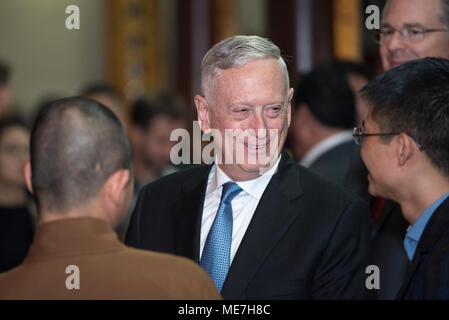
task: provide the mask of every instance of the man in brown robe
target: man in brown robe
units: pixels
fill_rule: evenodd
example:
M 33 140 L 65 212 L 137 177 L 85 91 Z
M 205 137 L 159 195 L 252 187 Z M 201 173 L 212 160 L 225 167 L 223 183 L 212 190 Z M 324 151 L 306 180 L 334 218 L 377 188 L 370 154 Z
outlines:
M 20 266 L 0 275 L 0 299 L 221 299 L 211 280 L 201 268 L 189 260 L 171 255 L 145 251 L 129 248 L 119 241 L 113 229 L 121 220 L 127 211 L 132 194 L 131 149 L 124 129 L 115 115 L 100 103 L 84 98 L 73 97 L 56 101 L 39 113 L 31 135 L 31 161 L 24 167 L 28 187 L 34 194 L 38 203 L 39 219 L 35 238 L 28 255 Z

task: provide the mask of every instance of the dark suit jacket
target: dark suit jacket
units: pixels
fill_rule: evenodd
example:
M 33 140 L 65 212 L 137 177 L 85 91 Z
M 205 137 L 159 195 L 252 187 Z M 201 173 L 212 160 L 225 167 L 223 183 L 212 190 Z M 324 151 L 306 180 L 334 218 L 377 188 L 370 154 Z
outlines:
M 373 289 L 364 297 L 369 299 L 392 300 L 396 297 L 405 278 L 406 271 L 409 263 L 403 244 L 403 241 L 409 224 L 403 217 L 400 205 L 392 201 L 388 200 L 382 210 L 376 222 L 372 228 L 372 248 L 371 252 L 370 263 L 379 267 L 380 273 L 380 290 Z M 369 203 L 372 198 L 368 192 L 368 171 L 361 158 L 360 153 L 360 148 L 358 147 L 352 157 L 350 169 L 346 178 L 345 187 L 346 187 L 357 194 Z
M 440 299 L 449 300 L 449 199 L 446 199 L 436 210 L 430 219 L 423 233 L 419 242 L 413 259 L 407 273 L 406 279 L 398 295 L 397 299 L 411 299 L 415 300 L 430 299 Z
M 360 200 L 347 193 L 341 188 L 328 182 L 297 164 L 284 151 L 276 174 L 272 178 L 262 197 L 231 265 L 221 293 L 225 299 L 344 299 L 357 298 L 365 282 L 364 273 L 369 245 L 369 215 L 367 206 Z M 165 177 L 145 187 L 140 194 L 127 235 L 126 243 L 134 247 L 172 253 L 199 261 L 201 218 L 208 176 L 211 166 L 201 166 Z
M 351 155 L 356 151 L 357 146 L 353 141 L 349 141 L 338 145 L 329 150 L 316 159 L 308 168 L 319 174 L 340 185 L 344 185 L 345 179 L 350 167 Z
M 20 266 L 0 275 L 0 299 L 191 299 L 221 299 L 212 281 L 202 269 L 187 259 L 164 254 L 129 248 L 119 241 L 115 232 L 102 219 L 87 218 L 69 218 L 43 223 L 38 225 L 35 237 L 28 255 Z M 79 269 L 79 290 L 67 290 L 66 281 L 73 271 L 66 275 L 66 267 L 75 264 Z
M 7 271 L 17 266 L 22 262 L 26 255 L 32 242 L 34 234 L 34 228 L 31 214 L 27 207 L 22 207 L 14 208 L 0 207 L 0 273 Z

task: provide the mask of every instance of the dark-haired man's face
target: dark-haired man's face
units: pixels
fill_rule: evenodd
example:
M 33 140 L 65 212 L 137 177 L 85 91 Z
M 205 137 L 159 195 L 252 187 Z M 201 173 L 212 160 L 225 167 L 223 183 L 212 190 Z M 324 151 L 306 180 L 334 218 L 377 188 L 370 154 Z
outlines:
M 401 39 L 400 34 L 395 32 L 391 39 L 380 45 L 380 53 L 384 70 L 387 71 L 406 62 L 426 57 L 440 57 L 449 58 L 449 31 L 444 32 L 435 32 L 427 33 L 422 41 L 414 42 Z M 391 27 L 397 30 L 407 26 L 417 27 L 427 29 L 448 29 L 440 20 L 438 15 L 442 14 L 441 0 L 389 0 L 385 8 L 383 16 L 382 27 Z
M 361 149 L 361 156 L 369 172 L 368 176 L 369 186 L 369 193 L 374 196 L 380 196 L 392 199 L 395 199 L 391 196 L 394 189 L 393 184 L 399 179 L 395 179 L 395 170 L 396 164 L 395 160 L 396 156 L 396 149 L 393 148 L 392 143 L 387 143 L 379 136 L 369 136 L 363 138 Z M 378 123 L 372 119 L 370 112 L 364 122 L 364 133 L 368 134 L 379 133 L 383 133 Z
M 155 117 L 147 129 L 143 133 L 141 144 L 140 146 L 143 159 L 142 159 L 145 164 L 157 171 L 160 171 L 170 164 L 170 153 L 172 148 L 176 143 L 176 141 L 170 141 L 170 133 L 176 129 L 185 127 L 183 121 L 174 120 L 164 115 L 160 115 Z
M 21 186 L 25 187 L 24 167 L 29 158 L 29 133 L 27 129 L 17 126 L 12 126 L 4 130 L 0 137 L 0 181 L 4 184 L 12 186 Z

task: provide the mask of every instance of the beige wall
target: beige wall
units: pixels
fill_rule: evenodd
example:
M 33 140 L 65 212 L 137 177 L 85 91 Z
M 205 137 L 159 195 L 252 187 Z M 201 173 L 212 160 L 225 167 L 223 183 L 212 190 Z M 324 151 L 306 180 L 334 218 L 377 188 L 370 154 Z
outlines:
M 234 0 L 236 11 L 237 12 L 238 30 L 240 34 L 267 36 L 267 4 L 268 6 L 267 0 Z
M 74 95 L 89 82 L 103 80 L 105 72 L 104 67 L 104 14 L 103 10 L 104 0 L 0 0 L 0 59 L 10 64 L 13 70 L 13 101 L 20 107 L 19 111 L 26 113 L 32 112 L 37 103 L 48 95 Z M 80 30 L 67 30 L 65 26 L 66 15 L 65 8 L 71 4 L 79 5 L 80 13 Z

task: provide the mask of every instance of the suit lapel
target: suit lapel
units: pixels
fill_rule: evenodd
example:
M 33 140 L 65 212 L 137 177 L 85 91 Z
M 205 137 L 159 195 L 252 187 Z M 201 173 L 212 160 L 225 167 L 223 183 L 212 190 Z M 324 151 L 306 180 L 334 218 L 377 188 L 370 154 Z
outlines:
M 422 253 L 423 252 L 415 252 L 415 255 L 411 265 L 409 265 L 404 282 L 401 287 L 397 296 L 396 299 L 403 299 L 404 296 L 406 292 L 407 292 L 418 266 L 420 262 L 420 257 Z
M 211 166 L 203 166 L 201 172 L 190 180 L 183 184 L 183 190 L 184 194 L 179 204 L 175 218 L 175 254 L 187 257 L 199 263 L 200 232 L 201 228 L 201 220 L 203 207 L 207 185 L 208 176 Z
M 292 222 L 298 217 L 299 210 L 296 204 L 292 201 L 300 196 L 302 192 L 299 183 L 298 171 L 292 166 L 292 162 L 286 153 L 283 153 L 281 161 L 279 165 L 278 172 L 273 176 L 264 193 L 260 201 L 232 263 L 222 290 L 222 295 L 225 299 L 229 298 L 234 299 L 241 297 L 245 289 L 270 251 L 277 243 L 289 227 Z
M 397 208 L 398 204 L 388 199 L 385 203 L 384 207 L 383 207 L 379 216 L 376 222 L 372 228 L 372 232 L 371 233 L 373 239 L 377 234 L 391 213 Z
M 421 257 L 426 254 L 432 249 L 449 227 L 449 197 L 439 206 L 430 219 L 421 237 L 416 250 L 405 280 L 397 297 L 399 299 L 404 298 L 411 284 L 415 274 L 421 261 Z

